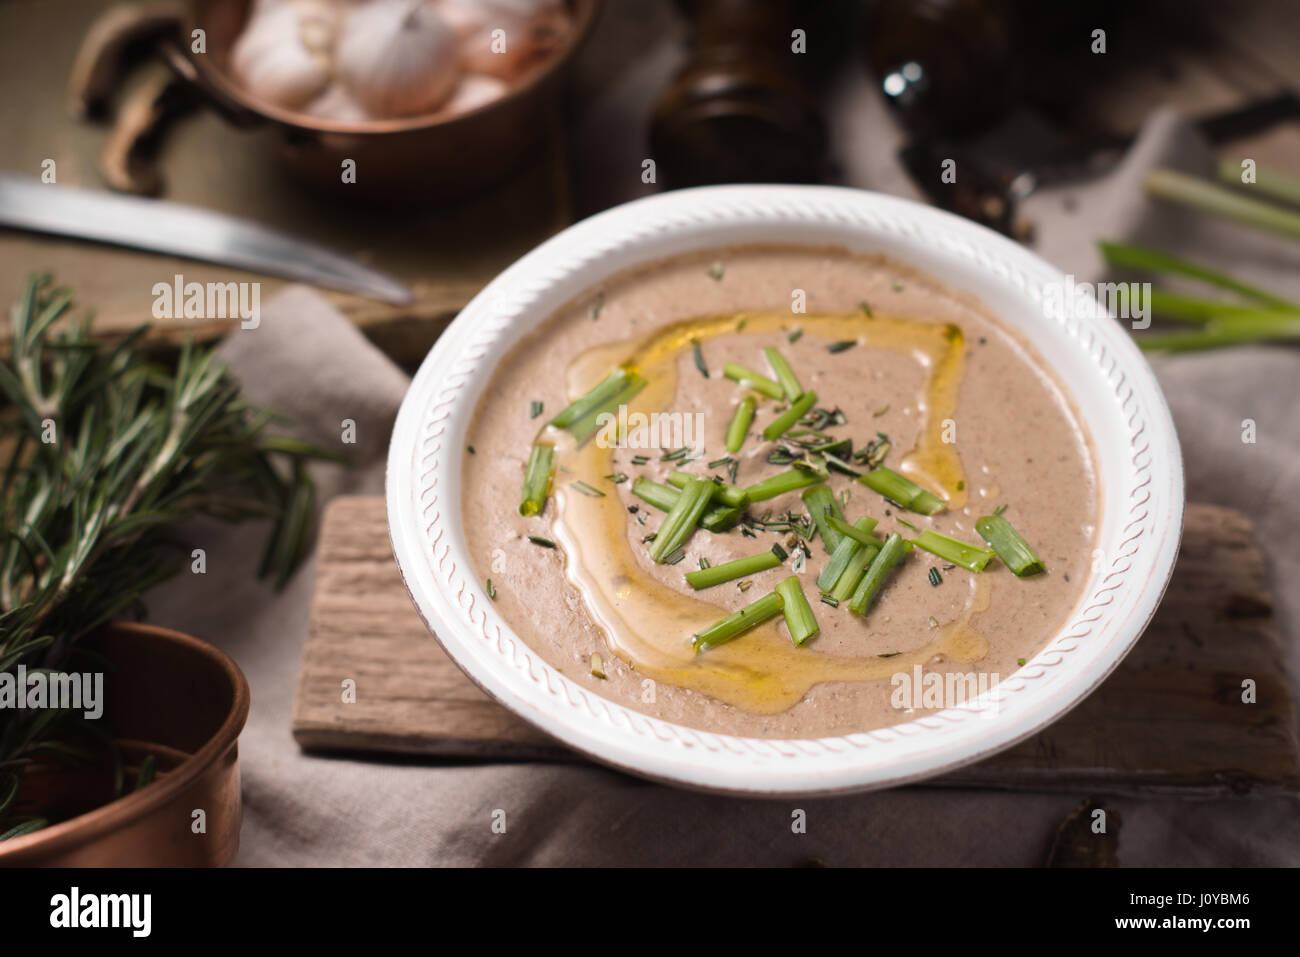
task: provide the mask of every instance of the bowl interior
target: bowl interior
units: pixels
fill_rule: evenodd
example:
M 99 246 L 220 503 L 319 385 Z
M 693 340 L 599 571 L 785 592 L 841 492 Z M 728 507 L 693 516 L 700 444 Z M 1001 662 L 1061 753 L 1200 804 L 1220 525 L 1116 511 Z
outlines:
M 554 237 L 503 273 L 459 315 L 423 364 L 399 415 L 390 452 L 388 483 L 390 529 L 399 565 L 418 609 L 453 659 L 484 689 L 530 721 L 593 757 L 642 774 L 698 787 L 763 794 L 852 790 L 883 786 L 949 770 L 1010 745 L 1059 717 L 1100 683 L 1141 634 L 1169 578 L 1180 534 L 1183 501 L 1181 463 L 1170 415 L 1149 368 L 1123 329 L 1110 318 L 1052 312 L 1048 291 L 1067 280 L 1046 262 L 988 230 L 929 207 L 866 192 L 826 187 L 710 187 L 659 195 L 602 213 Z M 971 704 L 902 724 L 838 738 L 791 741 L 739 738 L 688 729 L 629 711 L 570 683 L 529 650 L 496 614 L 475 580 L 460 518 L 462 439 L 496 360 L 530 329 L 593 284 L 628 268 L 689 251 L 759 242 L 841 246 L 853 252 L 881 252 L 940 278 L 949 289 L 970 293 L 1032 346 L 1067 394 L 1090 434 L 1099 487 L 1100 525 L 1090 578 L 1074 614 L 1029 663 Z

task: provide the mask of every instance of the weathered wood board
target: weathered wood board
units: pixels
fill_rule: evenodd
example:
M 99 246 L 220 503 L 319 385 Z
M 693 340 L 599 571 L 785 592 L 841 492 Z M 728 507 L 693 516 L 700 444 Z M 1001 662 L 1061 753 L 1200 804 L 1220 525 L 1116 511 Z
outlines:
M 931 784 L 1022 789 L 1210 794 L 1300 790 L 1300 744 L 1297 740 L 1295 708 L 1282 671 L 1282 655 L 1261 553 L 1253 541 L 1251 523 L 1237 511 L 1205 505 L 1189 507 L 1182 554 L 1161 609 L 1135 650 L 1095 694 L 1059 722 L 1018 746 Z M 343 497 L 330 502 L 321 527 L 316 584 L 294 710 L 293 733 L 304 750 L 372 751 L 445 757 L 584 760 L 493 702 L 464 676 L 429 635 L 412 606 L 393 561 L 381 498 Z M 1259 700 L 1251 706 L 1240 702 L 1243 678 L 1256 680 Z M 356 679 L 357 702 L 342 704 L 342 681 Z

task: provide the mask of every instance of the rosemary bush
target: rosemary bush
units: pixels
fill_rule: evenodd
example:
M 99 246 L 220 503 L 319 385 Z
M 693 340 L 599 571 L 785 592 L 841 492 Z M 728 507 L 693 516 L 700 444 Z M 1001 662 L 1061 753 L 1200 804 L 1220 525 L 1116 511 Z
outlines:
M 111 346 L 91 339 L 89 317 L 63 319 L 73 300 L 70 292 L 39 276 L 30 278 L 10 317 L 10 354 L 0 362 L 0 449 L 6 462 L 0 486 L 0 671 L 65 670 L 81 637 L 109 620 L 140 610 L 141 594 L 182 570 L 190 552 L 169 536 L 177 524 L 204 514 L 234 521 L 263 516 L 273 524 L 259 573 L 281 587 L 306 553 L 315 490 L 304 465 L 312 459 L 343 459 L 267 429 L 277 418 L 242 401 L 239 384 L 211 352 L 186 341 L 173 368 L 151 361 L 139 347 L 144 327 Z M 111 757 L 121 791 L 121 760 L 107 735 L 77 713 L 0 709 L 0 840 L 44 826 L 44 818 L 14 812 L 22 772 L 36 759 L 81 764 Z

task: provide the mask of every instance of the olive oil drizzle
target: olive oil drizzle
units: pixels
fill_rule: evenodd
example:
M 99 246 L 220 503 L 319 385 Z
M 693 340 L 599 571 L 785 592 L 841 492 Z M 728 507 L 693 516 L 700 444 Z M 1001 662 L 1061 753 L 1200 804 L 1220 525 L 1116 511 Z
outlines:
M 553 532 L 564 550 L 566 574 L 606 636 L 611 650 L 643 676 L 702 693 L 750 713 L 769 714 L 787 710 L 819 683 L 874 681 L 937 660 L 973 663 L 987 654 L 987 641 L 969 626 L 971 616 L 988 607 L 990 576 L 971 575 L 971 598 L 958 618 L 938 628 L 922 647 L 891 656 L 844 657 L 794 646 L 780 625 L 772 621 L 725 645 L 696 656 L 689 637 L 728 613 L 728 609 L 677 591 L 650 575 L 628 539 L 628 515 L 619 496 L 592 497 L 570 492 L 569 482 L 596 484 L 613 470 L 613 450 L 594 440 L 579 448 L 568 435 L 548 428 L 548 439 L 556 441 L 556 462 L 568 481 L 556 484 Z M 900 469 L 959 508 L 965 503 L 964 470 L 953 445 L 942 441 L 944 419 L 953 418 L 962 372 L 962 336 L 958 327 L 898 317 L 858 314 L 801 316 L 802 329 L 834 341 L 855 339 L 864 345 L 907 355 L 927 370 L 926 385 L 918 404 L 923 423 L 916 445 L 903 459 Z M 637 371 L 650 382 L 628 405 L 628 415 L 669 410 L 677 391 L 677 357 L 700 341 L 735 332 L 743 317 L 745 331 L 778 331 L 790 318 L 776 312 L 683 319 L 636 343 L 597 347 L 578 357 L 565 374 L 569 395 L 581 395 L 618 365 Z

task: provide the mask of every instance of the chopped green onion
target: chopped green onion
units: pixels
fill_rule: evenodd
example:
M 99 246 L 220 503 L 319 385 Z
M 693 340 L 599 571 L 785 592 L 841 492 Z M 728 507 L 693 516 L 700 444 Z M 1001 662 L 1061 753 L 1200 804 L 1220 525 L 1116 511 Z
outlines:
M 676 501 L 663 520 L 650 549 L 650 557 L 656 563 L 661 564 L 685 543 L 698 524 L 712 497 L 714 484 L 711 480 L 691 478 L 681 491 Z
M 842 522 L 843 518 L 833 493 L 826 485 L 818 484 L 805 490 L 802 494 L 802 499 L 806 506 L 828 551 L 834 551 L 842 535 L 828 522 L 832 518 Z
M 995 555 L 993 550 L 944 535 L 928 529 L 921 532 L 912 542 L 916 546 L 952 563 L 974 572 L 981 572 Z
M 712 496 L 712 500 L 728 507 L 741 507 L 749 503 L 744 489 L 709 479 L 715 486 Z M 688 482 L 702 477 L 676 469 L 666 478 L 669 484 L 679 489 L 683 489 Z
M 1225 188 L 1182 171 L 1160 167 L 1148 173 L 1143 182 L 1143 188 L 1151 196 L 1188 205 L 1202 212 L 1236 221 L 1245 225 L 1282 234 L 1292 239 L 1300 239 L 1300 214 L 1260 200 L 1241 195 L 1239 191 Z
M 777 567 L 782 563 L 782 560 L 772 549 L 758 554 L 737 559 L 686 574 L 685 578 L 692 588 L 697 590 L 711 587 Z
M 776 591 L 781 597 L 783 602 L 782 609 L 791 639 L 796 646 L 801 646 L 810 638 L 818 633 L 819 627 L 804 594 L 798 577 L 792 575 L 777 584 Z
M 943 500 L 891 469 L 882 466 L 876 468 L 857 479 L 880 494 L 904 508 L 922 514 L 930 515 L 943 510 L 946 506 Z
M 758 599 L 693 636 L 693 644 L 698 654 L 734 639 L 754 627 L 770 619 L 782 611 L 783 599 L 779 593 L 774 591 Z
M 793 371 L 785 359 L 775 347 L 765 347 L 763 351 L 773 372 L 781 386 L 786 398 L 792 401 L 796 400 L 804 393 Z
M 855 548 L 848 561 L 829 591 L 833 597 L 842 602 L 847 601 L 852 597 L 858 584 L 862 579 L 866 571 L 881 549 L 882 543 L 864 545 L 854 542 Z
M 1005 518 L 998 514 L 982 517 L 976 523 L 976 529 L 1013 573 L 1019 577 L 1023 577 L 1040 573 L 1044 571 L 1043 563 L 1026 541 Z
M 859 615 L 865 615 L 878 592 L 905 554 L 905 545 L 900 535 L 896 532 L 890 535 L 873 560 L 854 592 L 849 605 L 850 611 Z
M 810 390 L 795 400 L 788 409 L 766 427 L 762 434 L 765 440 L 774 441 L 791 428 L 806 414 L 816 401 L 817 397 L 816 392 Z
M 754 399 L 747 395 L 740 400 L 726 433 L 725 446 L 728 452 L 733 453 L 738 452 L 743 444 L 753 420 L 756 406 Z
M 623 386 L 611 397 L 587 411 L 570 426 L 569 430 L 579 444 L 584 442 L 602 426 L 601 418 L 606 415 L 613 415 L 620 406 L 627 403 L 647 385 L 647 380 L 636 374 L 632 374 L 627 377 Z
M 849 537 L 860 544 L 869 545 L 876 545 L 880 543 L 870 535 L 870 531 L 876 526 L 877 522 L 875 518 L 865 518 L 859 521 L 867 523 L 866 529 L 862 530 L 855 526 L 834 515 L 829 515 L 827 520 L 832 529 L 841 535 Z
M 827 473 L 813 469 L 790 469 L 753 484 L 744 489 L 750 503 L 754 503 L 770 499 L 789 492 L 825 481 L 828 477 Z
M 780 399 L 786 396 L 784 391 L 779 383 L 761 374 L 732 362 L 726 362 L 723 367 L 724 376 L 737 382 L 742 386 L 774 399 Z
M 860 545 L 853 537 L 844 534 L 817 579 L 818 588 L 824 592 L 831 592 L 834 588 L 855 554 L 860 548 L 871 548 L 873 554 L 879 543 L 873 542 L 869 545 Z M 876 519 L 865 516 L 853 524 L 854 531 L 867 534 L 878 524 Z
M 1266 290 L 1240 282 L 1231 276 L 1212 270 L 1197 264 L 1145 246 L 1124 243 L 1100 242 L 1098 246 L 1107 263 L 1111 266 L 1177 274 L 1187 276 L 1215 286 L 1221 287 L 1283 310 L 1297 308 L 1295 303 L 1277 296 Z
M 550 487 L 552 474 L 554 450 L 552 445 L 537 444 L 532 447 L 527 465 L 519 512 L 523 516 L 535 516 L 543 510 Z
M 550 425 L 559 428 L 566 428 L 593 410 L 602 406 L 624 388 L 629 378 L 628 371 L 620 367 L 581 397 L 570 404 L 550 421 Z
M 495 600 L 497 593 L 496 589 L 490 578 L 485 580 L 486 592 L 490 600 Z
M 633 481 L 632 493 L 651 506 L 665 512 L 670 511 L 682 493 L 675 489 L 639 476 Z M 743 513 L 743 507 L 731 507 L 724 505 L 715 505 L 705 510 L 700 522 L 701 526 L 712 532 L 726 531 L 737 523 Z

